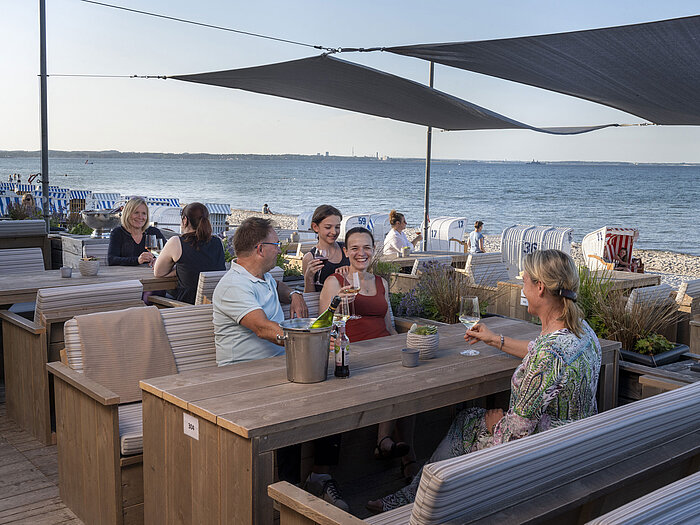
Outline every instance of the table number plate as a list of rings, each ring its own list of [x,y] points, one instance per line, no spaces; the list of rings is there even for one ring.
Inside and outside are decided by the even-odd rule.
[[[520,295],[520,305],[522,306],[526,306],[526,308],[529,304],[527,299],[525,296],[524,292],[521,290]]]
[[[199,438],[199,424],[198,419],[188,414],[184,413],[183,416],[184,434],[193,438],[197,441]]]

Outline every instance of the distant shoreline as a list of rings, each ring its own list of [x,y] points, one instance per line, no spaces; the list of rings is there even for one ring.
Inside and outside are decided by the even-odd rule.
[[[87,151],[50,150],[49,156],[58,159],[74,158],[83,160],[88,158],[92,161],[99,159],[151,159],[174,160],[286,160],[317,161],[321,162],[332,161],[404,162],[414,162],[425,163],[425,158],[375,156],[349,156],[318,154],[312,155],[287,153],[283,154],[254,154],[232,153],[219,154],[207,153],[173,153],[151,152],[123,152],[115,150]],[[533,163],[539,165],[590,165],[629,166],[678,166],[699,167],[700,163],[675,162],[665,163],[659,163],[619,161],[579,161],[575,160],[557,161],[540,160]],[[431,163],[457,164],[462,163],[487,164],[533,164],[532,160],[502,160],[454,159],[440,159],[432,158]],[[0,158],[38,158],[42,155],[40,151],[16,150],[0,150]]]

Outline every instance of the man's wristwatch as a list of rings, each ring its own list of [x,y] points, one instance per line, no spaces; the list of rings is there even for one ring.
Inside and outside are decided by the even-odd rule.
[[[293,295],[297,294],[303,297],[303,293],[297,290],[294,290],[290,292],[290,302]]]

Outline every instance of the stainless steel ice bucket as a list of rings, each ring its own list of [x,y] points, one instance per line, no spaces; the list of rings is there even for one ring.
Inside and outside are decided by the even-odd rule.
[[[297,318],[283,321],[280,325],[284,332],[284,340],[286,356],[287,377],[289,381],[299,383],[314,383],[324,381],[327,377],[328,369],[330,334],[331,327],[312,329],[308,328],[314,320],[313,318]]]

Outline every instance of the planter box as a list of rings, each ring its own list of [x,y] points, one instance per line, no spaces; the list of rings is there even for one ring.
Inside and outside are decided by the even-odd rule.
[[[674,349],[653,356],[645,355],[622,349],[620,351],[622,360],[640,364],[651,367],[662,366],[679,360],[681,355],[689,351],[688,345],[674,344]]]

